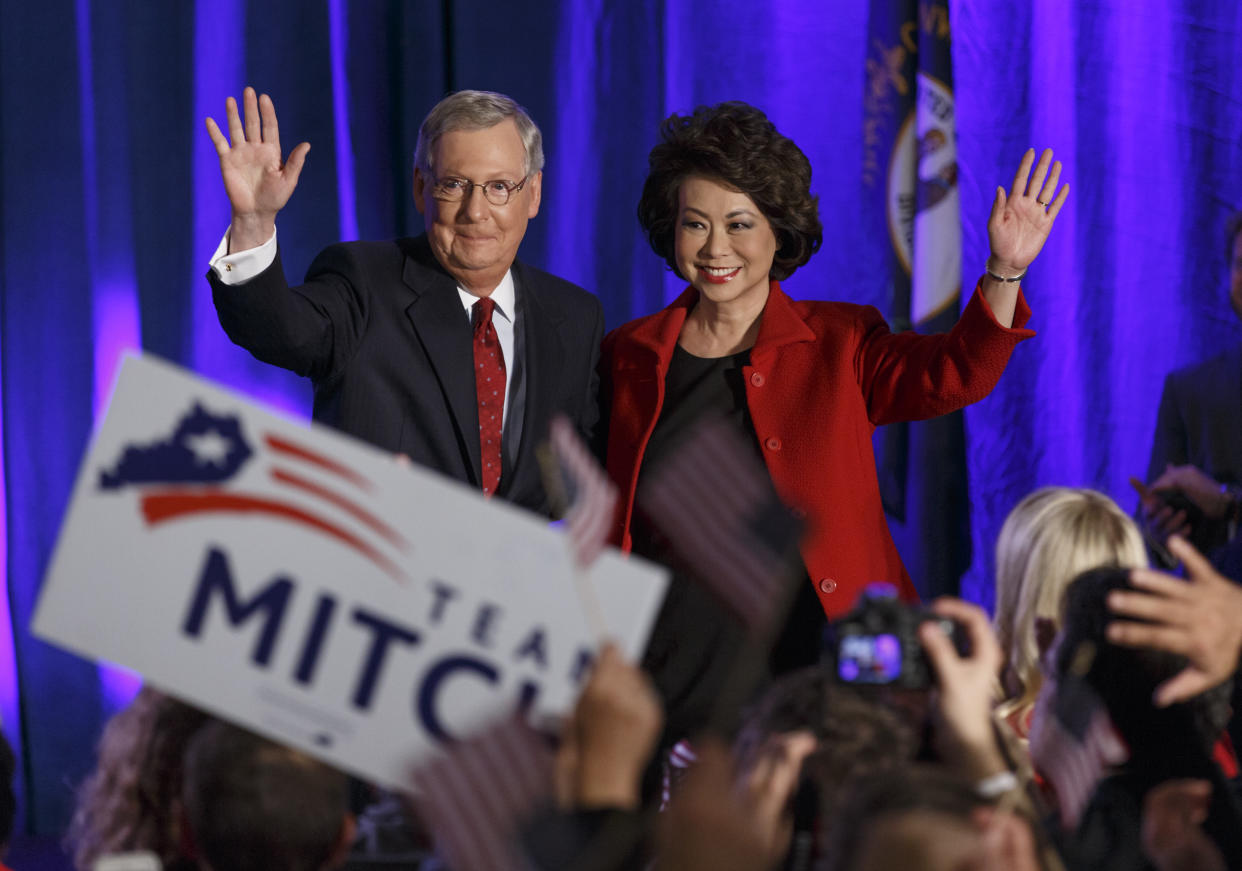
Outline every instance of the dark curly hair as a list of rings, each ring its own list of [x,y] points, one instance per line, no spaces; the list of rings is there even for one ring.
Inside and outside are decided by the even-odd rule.
[[[1188,663],[1184,656],[1146,648],[1122,648],[1107,641],[1107,627],[1113,617],[1106,604],[1110,591],[1132,589],[1128,569],[1108,566],[1087,570],[1076,577],[1066,589],[1062,603],[1062,629],[1054,665],[1057,677],[1070,674],[1082,645],[1090,645],[1092,657],[1083,679],[1097,692],[1116,727],[1129,746],[1131,759],[1164,767],[1184,762],[1196,742],[1198,753],[1206,755],[1230,718],[1231,679],[1187,701],[1167,708],[1156,708],[1151,699],[1156,687],[1183,670]]]
[[[182,756],[191,737],[212,720],[207,714],[148,686],[143,686],[130,704],[110,719],[99,742],[97,766],[80,787],[67,841],[74,851],[74,867],[82,871],[92,868],[98,858],[111,853],[144,850],[157,854],[165,869],[194,867],[181,851],[180,796],[183,775]]]
[[[638,205],[638,218],[654,250],[679,277],[675,251],[680,185],[690,176],[706,177],[748,195],[771,225],[778,244],[769,276],[782,281],[810,259],[822,244],[822,227],[818,214],[818,198],[810,193],[811,167],[807,158],[793,141],[779,133],[761,110],[740,101],[698,107],[691,116],[670,115],[661,125],[661,142],[650,151],[648,176]]]

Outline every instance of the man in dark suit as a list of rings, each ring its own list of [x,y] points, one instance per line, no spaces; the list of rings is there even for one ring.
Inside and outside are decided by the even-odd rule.
[[[596,365],[604,321],[598,300],[583,289],[515,260],[518,247],[540,204],[543,157],[540,132],[523,108],[502,94],[461,91],[442,100],[422,123],[415,157],[414,196],[426,228],[425,235],[388,242],[356,242],[331,245],[313,261],[303,286],[288,287],[276,248],[275,215],[291,197],[310,145],[300,143],[283,163],[274,105],[248,87],[244,94],[244,124],[232,97],[227,102],[228,139],[210,118],[207,127],[220,158],[223,180],[232,208],[232,222],[208,273],[220,322],[232,340],[262,360],[312,378],[315,419],[533,511],[549,512],[535,453],[555,412],[565,412],[588,439],[598,417]]]
[[[1192,540],[1200,550],[1211,554],[1217,566],[1239,566],[1239,525],[1242,520],[1242,345],[1237,345],[1209,359],[1172,372],[1166,378],[1161,398],[1148,473],[1150,495],[1144,497],[1139,509],[1144,521],[1164,535],[1175,531]],[[1242,319],[1242,212],[1235,214],[1226,225],[1226,253],[1230,269],[1230,300],[1235,313]]]

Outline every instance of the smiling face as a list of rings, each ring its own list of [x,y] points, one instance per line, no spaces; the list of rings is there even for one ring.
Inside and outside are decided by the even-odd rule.
[[[475,186],[466,198],[457,202],[438,201],[432,193],[435,180],[453,177],[479,183],[497,180],[519,183],[526,174],[526,152],[514,121],[508,119],[490,128],[445,132],[434,145],[431,162],[435,178],[418,168],[414,173],[414,200],[423,217],[432,250],[440,264],[466,289],[484,297],[494,290],[514,260],[529,220],[537,214],[541,195],[541,173],[532,173],[521,190],[513,192],[507,204],[495,206],[485,198],[482,187]]]
[[[675,253],[679,272],[700,292],[700,298],[717,304],[761,307],[767,298],[770,272],[777,249],[777,239],[768,221],[748,195],[725,187],[716,181],[693,175],[682,182],[679,191],[679,222],[675,236]]]

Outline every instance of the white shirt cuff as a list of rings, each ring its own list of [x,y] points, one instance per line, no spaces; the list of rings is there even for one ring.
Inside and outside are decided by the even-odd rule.
[[[224,285],[237,285],[249,281],[271,266],[275,259],[277,251],[276,232],[265,244],[240,252],[228,253],[231,229],[226,231],[209,264]]]
[[[1006,770],[993,774],[975,783],[975,792],[984,799],[993,800],[1006,793],[1022,787],[1015,774],[1011,771]]]

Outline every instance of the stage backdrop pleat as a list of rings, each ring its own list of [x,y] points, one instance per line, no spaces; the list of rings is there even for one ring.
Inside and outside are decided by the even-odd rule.
[[[203,272],[229,218],[203,116],[222,117],[224,98],[251,82],[275,97],[286,150],[303,139],[314,145],[299,188],[278,225],[286,273],[299,278],[318,249],[345,236],[379,238],[416,233],[422,222],[410,203],[411,160],[419,119],[450,88],[477,87],[507,91],[528,107],[543,126],[548,152],[543,207],[524,244],[523,258],[581,283],[601,296],[610,327],[656,309],[681,288],[641,238],[633,213],[659,119],[728,98],[759,104],[810,156],[825,229],[824,249],[784,285],[793,296],[876,304],[892,317],[888,262],[864,216],[863,103],[871,2],[805,0],[516,0],[503,4],[475,0],[219,0],[179,3],[0,0],[0,418],[3,422],[4,601],[0,605],[0,724],[19,749],[24,830],[61,831],[104,717],[133,690],[127,675],[89,665],[29,637],[28,622],[85,442],[124,348],[140,346],[302,415],[309,407],[308,387],[228,344],[215,321]],[[1164,373],[1239,340],[1239,325],[1225,302],[1221,228],[1227,212],[1242,205],[1242,7],[1233,0],[1050,0],[1014,5],[953,0],[951,33],[963,282],[968,293],[987,258],[986,217],[996,185],[1008,183],[1024,148],[1054,146],[1074,190],[1047,249],[1024,282],[1039,336],[1019,348],[997,390],[964,414],[969,506],[950,519],[969,528],[971,565],[956,583],[970,597],[990,604],[993,541],[1005,514],[1032,487],[1056,483],[1099,487],[1131,507],[1125,479],[1144,470]],[[950,545],[938,534],[899,538],[913,568]],[[924,498],[907,502],[907,523],[950,504]],[[956,563],[932,587],[954,589]],[[916,5],[920,18],[945,5],[929,0]],[[926,460],[910,453],[911,478]]]

